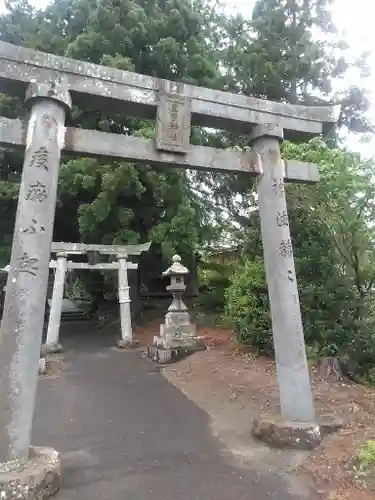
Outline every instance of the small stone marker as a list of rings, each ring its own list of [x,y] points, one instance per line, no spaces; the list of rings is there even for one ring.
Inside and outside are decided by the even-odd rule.
[[[171,283],[166,289],[172,293],[173,300],[165,317],[165,323],[160,326],[160,335],[154,337],[153,345],[149,346],[148,353],[151,358],[161,363],[164,363],[179,359],[183,356],[204,348],[204,345],[198,339],[195,325],[191,323],[190,315],[186,306],[183,301],[183,297],[186,287],[184,280],[185,276],[189,273],[189,270],[181,264],[181,258],[176,254],[172,260],[172,266],[163,272],[163,276],[170,277]]]

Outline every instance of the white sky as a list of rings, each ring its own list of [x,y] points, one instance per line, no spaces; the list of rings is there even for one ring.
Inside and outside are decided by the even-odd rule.
[[[352,49],[354,53],[359,54],[364,50],[369,50],[372,52],[369,60],[369,64],[373,74],[368,80],[360,82],[371,91],[371,99],[373,103],[370,116],[375,124],[375,30],[374,26],[375,12],[375,0],[335,0],[333,10],[333,20],[339,30],[345,33],[345,39]],[[232,12],[236,11],[240,12],[246,17],[250,17],[253,5],[256,0],[222,0],[219,2]],[[356,137],[351,137],[347,139],[348,148],[359,151],[366,155],[375,155],[375,138],[368,144],[361,144]],[[48,2],[48,0],[31,0],[31,3],[38,7],[44,7]],[[0,12],[4,10],[5,0],[0,0]],[[352,80],[347,83],[357,83]]]

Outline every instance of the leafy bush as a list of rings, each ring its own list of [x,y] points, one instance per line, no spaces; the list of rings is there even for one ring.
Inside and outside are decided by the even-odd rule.
[[[207,312],[213,313],[216,312],[222,313],[224,311],[225,303],[225,291],[228,287],[230,283],[230,277],[233,271],[233,264],[228,264],[208,263],[202,262],[198,270],[199,292],[198,305]]]
[[[360,317],[357,320],[355,324],[356,328],[345,346],[345,353],[356,373],[366,382],[372,385],[375,385],[375,317],[371,307],[364,307],[363,305]]]
[[[67,297],[72,300],[86,300],[86,301],[90,300],[90,295],[85,285],[80,278],[77,277],[73,282],[68,283],[66,290]]]
[[[358,296],[355,289],[337,273],[332,272],[323,280],[310,281],[304,272],[299,278],[301,308],[308,354],[313,361],[326,356],[335,356],[348,360],[356,373],[369,383],[375,383],[375,315],[364,299]],[[225,312],[232,325],[238,341],[257,349],[261,353],[272,354],[272,336],[269,303],[263,263],[261,259],[246,261],[237,267],[230,280],[230,285],[225,294]]]
[[[356,457],[356,464],[354,468],[357,474],[358,479],[362,477],[367,475],[368,473],[373,471],[375,467],[375,440],[369,440],[361,447]]]
[[[238,341],[258,349],[258,351],[267,354],[272,353],[272,339],[268,295],[263,264],[259,258],[252,261],[246,261],[243,265],[238,266],[230,281],[230,285],[226,292],[226,314],[231,321],[233,327]]]

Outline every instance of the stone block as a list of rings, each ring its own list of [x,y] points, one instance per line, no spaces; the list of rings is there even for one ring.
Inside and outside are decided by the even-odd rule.
[[[329,434],[339,431],[344,425],[345,423],[343,419],[339,418],[334,415],[321,415],[318,420],[322,437],[324,437]]]
[[[173,326],[167,326],[168,325],[164,324],[160,325],[160,337],[169,337],[172,339],[180,339],[185,340],[183,339],[190,340],[195,342],[197,338],[196,326],[193,324],[180,325],[177,329]]]
[[[178,312],[170,311],[172,312],[168,312],[165,316],[165,324],[166,328],[171,328],[178,329],[181,327],[187,327],[191,329],[191,325],[190,314],[187,312]]]
[[[38,374],[41,375],[45,374],[47,371],[47,364],[46,359],[45,357],[41,357],[39,360],[39,365]]]
[[[265,418],[256,420],[253,425],[253,435],[262,441],[276,448],[287,448],[308,450],[316,447],[322,442],[322,434],[320,427],[317,423],[295,422],[291,422],[276,418]]]
[[[62,345],[58,343],[59,344],[43,344],[41,347],[41,356],[45,356],[48,354],[55,354],[63,352],[63,349]]]
[[[29,461],[21,468],[7,472],[0,472],[0,500],[44,500],[56,494],[59,490],[61,486],[61,466],[59,453],[50,448],[32,447],[30,451]]]
[[[173,347],[169,348],[158,345],[152,345],[148,346],[147,354],[150,358],[158,363],[163,364],[167,364],[171,363],[176,362],[198,351],[205,350],[205,345],[197,343],[189,346],[183,346]]]
[[[125,340],[121,339],[116,342],[117,347],[120,349],[131,349],[139,347],[139,341],[137,340]]]

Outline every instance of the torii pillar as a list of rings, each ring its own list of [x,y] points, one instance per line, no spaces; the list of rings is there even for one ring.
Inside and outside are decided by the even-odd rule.
[[[130,287],[128,281],[128,273],[127,262],[128,256],[125,254],[117,254],[118,266],[118,296],[120,312],[121,335],[121,339],[117,341],[117,346],[120,348],[130,348],[138,346],[139,342],[133,339],[131,309]]]
[[[281,416],[274,421],[266,419],[255,421],[254,432],[256,436],[279,446],[312,447],[320,443],[321,439],[320,428],[316,425],[309,371],[303,329],[291,238],[288,219],[284,180],[284,169],[280,154],[280,143],[283,139],[283,130],[279,125],[265,124],[255,127],[251,137],[252,151],[262,171],[257,180],[258,197],[265,267],[270,305],[273,338],[280,398]]]
[[[54,494],[60,488],[60,463],[58,453],[51,449],[31,448],[30,444],[39,366],[40,353],[48,279],[50,251],[52,240],[61,150],[64,144],[66,111],[71,108],[71,98],[66,88],[56,83],[30,83],[25,100],[31,108],[26,137],[26,147],[18,202],[12,250],[0,336],[0,498],[26,498],[38,497],[47,492]]]
[[[46,353],[57,353],[62,351],[62,347],[59,341],[59,333],[61,321],[61,315],[64,293],[65,278],[67,265],[67,260],[68,254],[61,252],[57,254],[57,261],[55,273],[53,289],[47,333],[46,343],[43,347]]]

